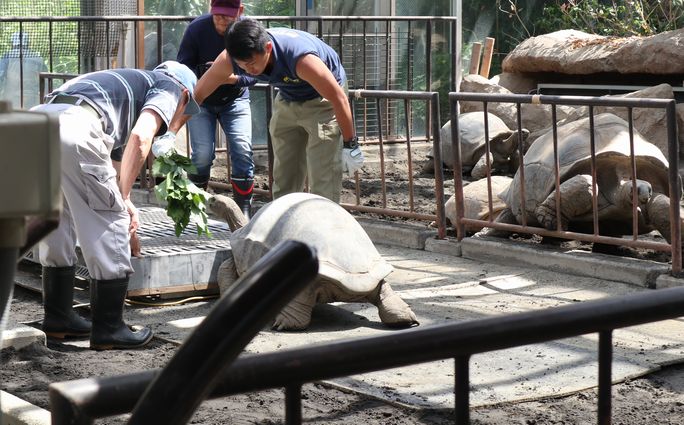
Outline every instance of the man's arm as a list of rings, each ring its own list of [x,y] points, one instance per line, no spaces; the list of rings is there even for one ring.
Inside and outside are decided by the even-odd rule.
[[[331,102],[344,140],[348,140],[355,136],[355,131],[351,111],[346,93],[343,88],[339,85],[331,71],[327,67],[320,58],[312,54],[308,54],[300,58],[297,63],[296,68],[297,76],[306,81],[324,98]]]
[[[236,76],[232,76],[233,72],[232,62],[229,58],[226,51],[224,49],[216,58],[211,66],[202,76],[198,81],[195,87],[193,96],[199,105],[221,85],[238,82]]]
[[[121,194],[124,200],[129,200],[132,187],[147,157],[150,150],[153,138],[163,123],[162,118],[154,111],[150,109],[144,109],[141,113],[134,126],[129,137],[126,145],[121,163],[120,178],[119,183]]]

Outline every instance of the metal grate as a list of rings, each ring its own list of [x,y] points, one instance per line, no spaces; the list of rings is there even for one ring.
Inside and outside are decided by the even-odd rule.
[[[176,254],[186,252],[212,251],[230,249],[230,230],[227,224],[213,219],[209,219],[208,228],[212,234],[211,238],[197,235],[192,224],[180,235],[176,238],[173,221],[166,214],[164,208],[154,207],[139,208],[141,224],[138,231],[141,241],[143,256],[149,256],[169,254]]]

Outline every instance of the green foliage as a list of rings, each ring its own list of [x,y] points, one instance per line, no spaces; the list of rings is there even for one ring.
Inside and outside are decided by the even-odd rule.
[[[147,15],[198,16],[208,12],[209,6],[209,0],[149,0],[145,2],[145,12]]]
[[[174,221],[176,236],[180,236],[190,223],[195,223],[198,237],[203,234],[211,236],[208,226],[208,216],[206,212],[207,193],[199,188],[188,179],[187,174],[197,172],[188,157],[174,153],[167,156],[159,157],[154,160],[152,171],[155,176],[166,177],[163,181],[155,187],[155,194],[158,200],[166,202],[167,215]]]
[[[655,0],[602,1],[598,0],[556,0],[543,8],[543,16],[539,23],[539,27],[541,31],[547,32],[571,28],[590,33],[607,36],[613,36],[652,35],[660,32],[682,28],[684,24],[684,2],[680,0],[671,0],[667,1]]]
[[[195,17],[207,13],[209,9],[209,0],[147,0],[145,3],[145,14],[148,16],[182,16]],[[162,57],[162,60],[171,59],[175,59],[176,52],[175,48],[179,45],[186,28],[189,22],[164,22],[162,25],[165,45],[174,46],[172,57]],[[145,25],[146,33],[152,32],[156,32],[157,28],[156,24],[148,23]]]
[[[253,0],[255,1],[242,1],[245,8],[245,14],[249,16],[295,16],[295,0],[281,0],[259,1]]]

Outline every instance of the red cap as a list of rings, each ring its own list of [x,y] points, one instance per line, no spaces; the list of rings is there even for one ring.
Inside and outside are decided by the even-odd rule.
[[[241,6],[241,0],[211,0],[211,6],[210,13],[213,15],[224,15],[234,17],[238,15],[239,10]]]

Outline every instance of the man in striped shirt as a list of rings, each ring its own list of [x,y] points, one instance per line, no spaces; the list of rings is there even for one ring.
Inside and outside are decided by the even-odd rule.
[[[130,198],[132,187],[149,152],[154,137],[179,129],[182,115],[198,113],[199,108],[192,96],[197,77],[184,65],[169,60],[151,71],[132,69],[114,69],[85,74],[69,81],[47,96],[47,104],[37,106],[34,110],[58,114],[60,122],[62,185],[64,203],[59,227],[38,244],[39,259],[43,269],[43,299],[45,314],[43,329],[49,337],[90,336],[90,347],[94,349],[132,348],[146,345],[152,339],[152,331],[148,327],[133,331],[123,322],[123,308],[130,275],[134,272],[131,263],[131,238],[135,238],[139,222],[138,212]],[[92,324],[72,310],[77,240],[91,278],[91,304]],[[122,160],[116,167],[111,158],[112,151],[123,151]]]

